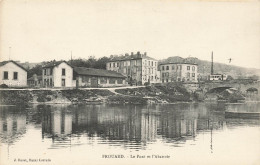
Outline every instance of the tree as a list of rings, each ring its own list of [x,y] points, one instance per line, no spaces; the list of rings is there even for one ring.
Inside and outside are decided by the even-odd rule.
[[[33,76],[35,74],[39,75],[37,76],[42,75],[42,65],[39,64],[37,65],[28,71],[27,76],[29,78]]]

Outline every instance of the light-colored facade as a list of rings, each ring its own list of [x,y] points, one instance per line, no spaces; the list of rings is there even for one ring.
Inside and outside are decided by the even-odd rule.
[[[118,72],[122,74],[127,77],[127,80],[128,84],[139,85],[141,85],[147,82],[152,83],[156,83],[160,82],[160,77],[158,74],[157,69],[158,65],[158,61],[146,55],[146,53],[142,54],[139,53],[141,52],[137,52],[137,54],[131,53],[131,55],[127,54],[123,56],[111,56],[110,60],[106,65],[106,69],[109,70]]]
[[[0,84],[5,84],[9,86],[10,87],[22,87],[27,86],[27,71],[22,66],[17,63],[13,61],[2,61],[4,62],[0,62]]]
[[[214,81],[221,80],[219,81],[227,80],[227,75],[223,74],[212,74],[214,75],[210,75],[209,78],[210,81]]]
[[[73,69],[67,62],[63,61],[58,61],[60,62],[51,62],[47,64],[47,65],[43,67],[42,75],[43,87],[73,87]]]
[[[197,69],[197,64],[183,63],[167,63],[165,64],[161,64],[160,67],[161,75],[161,79],[162,83],[173,82],[197,82],[197,78],[198,74],[197,72],[198,68]]]
[[[110,71],[101,69],[88,68],[82,67],[75,67],[74,70],[74,76],[77,82],[79,88],[80,87],[95,87],[93,88],[102,87],[109,87],[122,86],[126,86],[126,77],[119,73],[114,71]]]

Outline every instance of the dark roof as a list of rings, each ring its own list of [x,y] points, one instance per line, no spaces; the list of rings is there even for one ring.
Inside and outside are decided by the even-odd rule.
[[[57,66],[64,62],[65,63],[71,67],[72,67],[70,64],[65,61],[53,61],[49,62],[42,67],[43,68],[52,68]]]
[[[10,61],[6,61],[0,62],[0,66],[3,66],[8,63],[11,62],[13,63],[27,72],[27,71],[23,66],[12,60],[8,60]]]
[[[89,68],[81,67],[75,67],[74,70],[78,75],[87,75],[92,76],[107,77],[121,78],[125,78],[126,77],[121,74],[117,72],[113,71],[106,70],[100,69]]]
[[[122,61],[129,60],[144,59],[153,60],[157,61],[157,60],[153,58],[146,55],[147,54],[142,54],[138,53],[140,54],[135,54],[129,55],[129,54],[117,56],[117,55],[110,57],[109,62]]]

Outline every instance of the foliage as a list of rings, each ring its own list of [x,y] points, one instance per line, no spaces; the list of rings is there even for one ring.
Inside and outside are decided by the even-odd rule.
[[[28,69],[27,77],[29,78],[33,76],[35,74],[39,75],[37,76],[42,75],[42,65],[39,64],[37,65],[31,69],[29,71]]]
[[[2,84],[1,83],[0,88],[8,88],[8,85],[4,84]]]

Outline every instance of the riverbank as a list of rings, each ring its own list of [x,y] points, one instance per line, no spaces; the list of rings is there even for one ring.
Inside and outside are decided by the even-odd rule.
[[[204,98],[204,93],[196,92],[188,92],[184,86],[177,84],[167,84],[165,85],[159,85],[145,86],[135,87],[113,88],[100,88],[90,89],[86,88],[78,89],[23,89],[10,89],[0,90],[0,104],[3,105],[30,104],[30,103],[37,104],[69,104],[73,103],[80,104],[86,103],[86,100],[90,100],[96,97],[99,101],[99,103],[120,104],[136,104],[159,103],[167,103],[186,102],[190,102],[194,101],[196,102],[203,101],[208,99],[212,100],[225,100],[229,102],[234,102],[238,101],[245,100],[245,96],[238,91],[230,89],[225,90],[221,91],[212,91],[206,94]]]
[[[64,89],[60,90],[46,89],[42,90],[36,89],[37,90],[32,89],[12,90],[14,89],[6,90],[0,90],[0,104],[4,105],[19,104],[27,104],[31,103],[40,104],[69,104],[76,100],[78,104],[79,103],[84,103],[86,99],[94,98],[92,97],[98,98],[103,102],[114,104],[128,103],[131,104],[146,104],[147,102],[162,103],[183,102],[187,102],[191,101],[191,95],[184,87],[176,86],[162,86],[158,86],[136,87],[123,88],[99,89]]]

